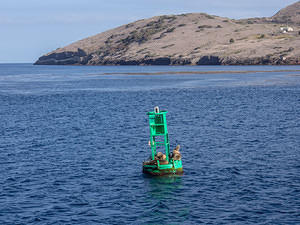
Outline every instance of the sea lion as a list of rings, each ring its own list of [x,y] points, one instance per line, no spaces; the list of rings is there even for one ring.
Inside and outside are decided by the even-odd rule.
[[[155,160],[162,160],[166,158],[166,157],[162,152],[158,152],[155,157]]]
[[[173,159],[176,160],[181,160],[181,155],[179,154],[175,154],[174,156],[173,154]]]
[[[179,150],[180,150],[180,145],[177,145],[175,149],[173,150],[172,157],[174,160],[181,160],[181,154]]]
[[[159,160],[160,165],[165,165],[169,163],[167,160]]]
[[[162,152],[158,152],[157,155],[157,157],[160,157],[158,158],[162,157],[163,153]]]
[[[173,150],[173,155],[178,154],[180,154],[180,152],[176,150]]]

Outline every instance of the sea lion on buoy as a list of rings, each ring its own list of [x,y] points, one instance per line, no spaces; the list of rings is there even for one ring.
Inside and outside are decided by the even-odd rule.
[[[175,154],[174,156],[173,154],[173,159],[176,160],[181,160],[181,155],[179,154]]]
[[[155,160],[165,160],[166,159],[166,155],[161,152],[158,152],[155,157]]]
[[[176,150],[173,150],[173,155],[178,154],[180,154],[180,152]]]
[[[170,163],[166,160],[159,160],[160,165],[166,165]]]
[[[174,160],[181,160],[181,154],[179,150],[180,150],[180,145],[177,145],[175,149],[173,150],[172,157]]]
[[[159,158],[163,156],[163,153],[162,152],[158,152],[157,154],[157,158],[158,156]]]

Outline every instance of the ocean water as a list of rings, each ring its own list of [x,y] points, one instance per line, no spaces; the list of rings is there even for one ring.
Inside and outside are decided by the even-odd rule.
[[[201,224],[300,224],[300,66],[243,66],[160,67],[150,66],[146,67],[56,66],[33,66],[29,64],[0,64],[0,224]],[[142,175],[142,163],[152,151],[148,148],[149,131],[146,113],[157,106],[168,111],[167,117],[170,142],[172,148],[180,144],[185,172],[183,176],[151,178]],[[220,74],[167,74],[175,71],[201,72],[206,71],[228,71]],[[235,73],[231,71],[251,71],[247,73]]]

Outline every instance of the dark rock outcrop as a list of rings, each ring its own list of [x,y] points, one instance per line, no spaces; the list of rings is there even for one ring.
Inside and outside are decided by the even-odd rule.
[[[83,50],[78,48],[79,49],[75,52],[68,51],[55,53],[55,52],[45,56],[40,57],[36,63],[34,64],[39,65],[64,65],[77,64],[81,64],[83,65],[88,63],[89,57]]]
[[[203,58],[202,56],[196,64],[199,65],[221,65],[222,63],[219,57],[217,56],[203,56]]]

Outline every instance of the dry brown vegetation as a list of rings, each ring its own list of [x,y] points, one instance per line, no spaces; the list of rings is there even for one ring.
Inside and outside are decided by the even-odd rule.
[[[37,63],[44,64],[86,64],[90,65],[99,64],[175,64],[185,64],[196,65],[200,63],[207,64],[294,64],[300,62],[300,27],[297,19],[288,17],[288,11],[291,10],[294,16],[296,7],[299,16],[300,8],[300,1],[292,7],[288,7],[270,18],[258,18],[239,20],[232,20],[228,18],[213,16],[202,13],[195,13],[178,15],[160,16],[134,22],[96,35],[79,41],[49,53],[40,59]],[[287,25],[280,23],[283,18],[291,22],[290,26],[294,27],[294,31],[284,34],[280,31],[280,27]]]

